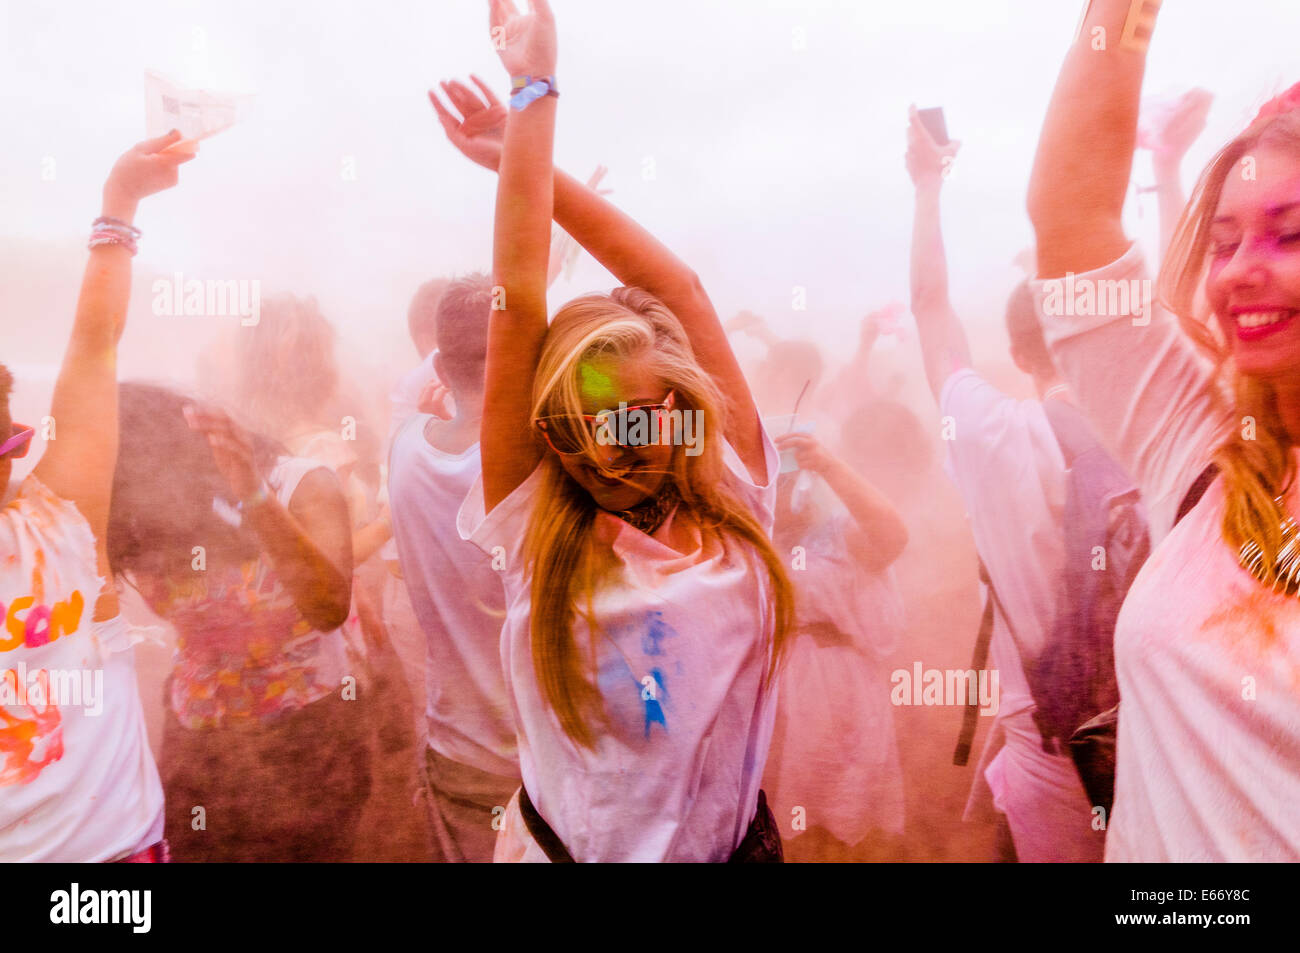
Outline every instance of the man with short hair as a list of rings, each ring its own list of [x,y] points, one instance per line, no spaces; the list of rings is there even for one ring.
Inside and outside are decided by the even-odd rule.
[[[1005,318],[1015,366],[1032,378],[1038,401],[1018,401],[1003,393],[973,370],[967,337],[948,297],[947,268],[940,225],[939,196],[946,170],[958,145],[937,146],[913,109],[906,162],[917,192],[912,254],[912,311],[916,318],[927,378],[951,435],[947,441],[947,470],[964,498],[977,550],[997,596],[989,655],[1001,683],[998,712],[979,763],[966,814],[968,820],[981,815],[998,820],[1001,858],[1032,862],[1101,862],[1105,830],[1094,829],[1092,807],[1070,756],[1046,753],[1034,716],[1036,708],[1025,670],[1052,633],[1065,560],[1066,461],[1042,402],[1067,397],[1046,346],[1026,283],[1012,293]]]
[[[428,787],[430,818],[441,861],[491,862],[500,815],[520,782],[514,725],[500,659],[500,633],[505,613],[504,588],[491,558],[459,537],[455,515],[480,472],[479,439],[492,286],[488,276],[475,274],[449,282],[442,294],[437,313],[440,347],[433,359],[434,370],[454,398],[455,416],[445,420],[424,412],[410,417],[395,434],[389,460],[389,501],[403,576],[427,643]]]

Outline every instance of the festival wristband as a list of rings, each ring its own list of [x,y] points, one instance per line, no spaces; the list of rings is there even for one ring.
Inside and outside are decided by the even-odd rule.
[[[559,94],[554,76],[538,77],[525,76],[512,78],[512,95],[509,101],[510,106],[516,110],[522,110],[535,101],[546,96],[553,96],[558,98]]]
[[[131,224],[122,220],[109,216],[101,216],[92,221],[92,227],[97,228],[102,226],[111,230],[122,231],[137,238],[142,237],[142,232],[137,228]]]

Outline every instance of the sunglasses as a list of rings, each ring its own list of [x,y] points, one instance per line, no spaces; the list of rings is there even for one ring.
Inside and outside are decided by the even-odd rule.
[[[675,394],[671,390],[664,400],[658,403],[638,405],[605,411],[595,415],[555,415],[538,418],[533,422],[552,450],[561,455],[572,456],[587,453],[591,444],[625,447],[640,447],[666,443],[669,438],[669,414],[675,402]],[[636,439],[630,437],[635,431]]]
[[[23,458],[30,447],[30,443],[34,435],[34,428],[18,424],[13,424],[10,437],[0,444],[0,457],[8,456],[12,459]]]

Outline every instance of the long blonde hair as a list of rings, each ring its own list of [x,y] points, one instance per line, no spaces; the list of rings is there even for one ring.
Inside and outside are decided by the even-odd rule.
[[[1210,230],[1228,175],[1249,155],[1263,145],[1283,146],[1300,157],[1300,108],[1261,116],[1216,155],[1203,173],[1180,220],[1161,269],[1158,292],[1162,304],[1178,317],[1182,329],[1214,364],[1214,373],[1206,385],[1219,405],[1234,408],[1243,420],[1216,449],[1213,458],[1222,473],[1226,503],[1221,536],[1237,552],[1251,539],[1260,546],[1266,585],[1275,582],[1274,564],[1282,542],[1281,524],[1287,515],[1275,499],[1290,489],[1296,475],[1291,449],[1294,443],[1281,417],[1275,387],[1266,380],[1240,372],[1232,358],[1232,344],[1225,339],[1208,307],[1198,306],[1198,294],[1207,276]],[[1247,436],[1246,417],[1254,419],[1253,433]]]
[[[776,609],[766,678],[772,677],[793,622],[794,590],[764,529],[728,485],[720,441],[706,437],[725,432],[723,395],[696,361],[681,323],[662,302],[641,289],[620,288],[608,295],[588,295],[570,302],[557,313],[549,329],[534,380],[532,417],[581,414],[581,365],[596,356],[617,361],[641,361],[676,393],[677,408],[702,412],[701,452],[694,456],[675,450],[669,472],[683,506],[696,516],[704,532],[752,546],[766,568]],[[581,746],[594,746],[593,724],[605,724],[607,715],[594,679],[597,625],[593,605],[596,592],[613,559],[608,545],[592,537],[598,508],[587,492],[569,476],[553,452],[543,454],[542,488],[528,523],[523,552],[533,574],[531,593],[531,641],[534,669],[544,697],[570,738]],[[572,623],[581,606],[592,636],[587,646],[578,646]]]

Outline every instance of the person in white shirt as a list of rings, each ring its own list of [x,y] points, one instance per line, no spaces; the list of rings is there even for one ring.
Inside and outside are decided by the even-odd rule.
[[[1115,800],[1106,846],[1106,861],[1300,861],[1300,606],[1294,569],[1297,453],[1300,430],[1300,84],[1268,104],[1246,130],[1217,154],[1203,174],[1162,265],[1156,305],[1142,254],[1124,234],[1122,213],[1133,157],[1147,40],[1095,52],[1088,40],[1100,30],[1120,37],[1130,10],[1129,0],[1094,0],[1062,69],[1040,140],[1028,199],[1039,251],[1036,293],[1048,342],[1080,405],[1139,485],[1149,508],[1154,550],[1130,589],[1116,626],[1115,655],[1120,694]],[[1218,476],[1179,522],[1179,510],[1212,461]]]
[[[388,491],[403,579],[425,640],[428,807],[440,861],[491,862],[500,814],[520,782],[514,725],[501,666],[500,642],[505,613],[503,576],[492,557],[461,538],[456,527],[457,512],[480,474],[479,441],[492,284],[486,275],[472,275],[449,282],[442,296],[437,320],[446,345],[435,354],[436,376],[450,387],[457,414],[450,420],[416,413],[397,431],[389,457]]]
[[[791,859],[821,860],[828,855],[862,857],[884,848],[880,834],[902,835],[904,827],[903,777],[884,662],[894,651],[903,628],[903,605],[890,568],[907,544],[908,532],[901,516],[886,497],[847,462],[833,454],[811,434],[787,433],[776,436],[776,447],[792,456],[798,469],[779,475],[774,541],[777,550],[789,558],[798,597],[795,638],[781,680],[776,722],[764,784]]]
[[[176,132],[140,143],[118,159],[103,189],[103,216],[96,220],[72,334],[54,392],[49,420],[40,438],[48,440],[41,460],[0,514],[0,612],[6,623],[0,635],[0,861],[87,862],[166,859],[162,787],[149,747],[136,681],[134,654],[114,589],[105,583],[109,568],[105,544],[118,443],[116,352],[126,317],[132,260],[140,234],[133,224],[140,199],[176,185],[179,165],[194,155],[163,151],[181,139]],[[11,373],[0,365],[0,487],[9,483],[13,460],[38,439],[33,429],[14,425],[10,417]]]
[[[448,284],[448,279],[436,278],[425,282],[417,289],[408,307],[408,328],[413,342],[420,357],[420,362],[403,376],[394,386],[390,394],[391,413],[389,434],[390,440],[409,418],[418,413],[434,413],[440,406],[432,400],[441,381],[436,371],[435,362],[438,351],[438,327],[437,314],[440,300]]]
[[[1028,287],[1018,287],[1007,307],[1007,324],[1013,362],[1033,379],[1038,401],[1018,401],[1003,393],[972,370],[968,339],[948,295],[947,268],[940,223],[940,191],[957,143],[939,147],[912,108],[906,165],[915,187],[915,219],[912,250],[912,311],[916,317],[926,375],[952,437],[946,441],[948,470],[965,501],[977,549],[998,597],[989,656],[1001,687],[997,713],[978,767],[966,815],[968,820],[988,818],[1000,824],[1003,855],[1008,855],[1007,833],[1018,861],[1101,861],[1105,834],[1094,828],[1091,806],[1074,764],[1067,755],[1046,753],[1033,717],[1035,705],[1024,670],[1026,652],[1036,657],[1052,629],[1057,608],[1064,557],[1065,460],[1041,401],[1065,394],[1042,337]]]
[[[698,861],[780,858],[779,838],[758,789],[772,729],[776,667],[793,618],[792,587],[770,542],[778,459],[708,296],[686,264],[596,193],[552,167],[554,81],[532,81],[512,102],[499,161],[494,284],[504,291],[491,314],[481,446],[482,478],[460,512],[461,533],[503,564],[507,612],[501,655],[519,741],[522,788],[505,811],[497,860]],[[578,299],[561,308],[548,327],[545,291],[551,211],[561,226],[629,288]],[[512,78],[555,76],[555,24],[546,0],[536,0],[524,16],[496,4],[493,19],[507,41],[499,53]]]

